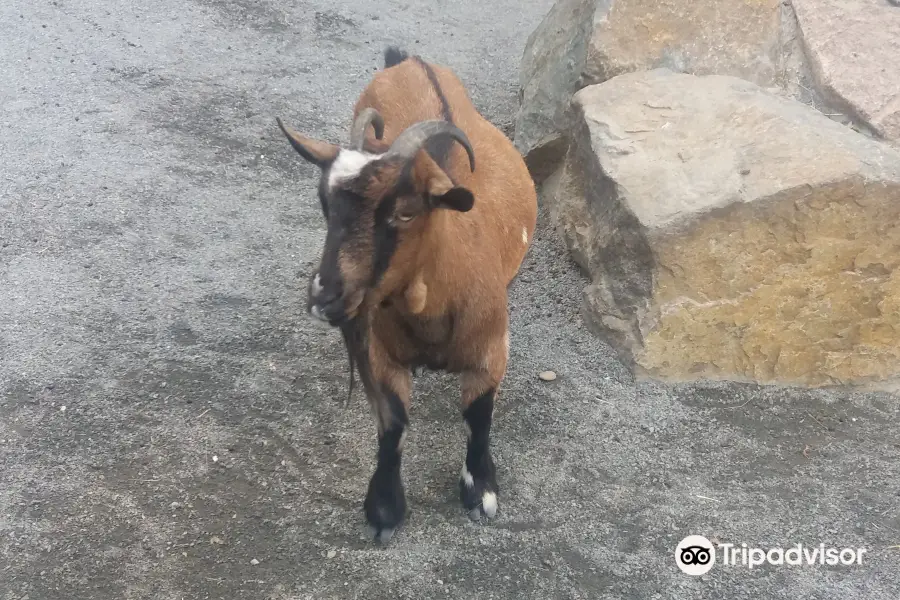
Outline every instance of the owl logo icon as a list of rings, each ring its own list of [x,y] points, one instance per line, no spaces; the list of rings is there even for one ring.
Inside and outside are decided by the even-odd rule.
[[[680,541],[675,550],[675,558],[678,568],[687,575],[698,576],[708,573],[715,563],[715,547],[705,536],[691,535]]]

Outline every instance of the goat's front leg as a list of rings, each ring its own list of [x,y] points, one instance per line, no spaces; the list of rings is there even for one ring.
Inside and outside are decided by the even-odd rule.
[[[508,356],[508,335],[505,331],[502,336],[490,341],[481,368],[463,372],[461,378],[463,412],[462,413],[468,436],[466,458],[460,475],[460,498],[471,519],[478,520],[483,516],[493,518],[497,512],[499,487],[497,482],[494,463],[490,451],[490,433],[494,404],[498,389],[505,373]]]
[[[376,419],[378,434],[377,466],[371,478],[364,504],[366,519],[374,531],[375,538],[383,543],[389,541],[395,530],[405,518],[406,510],[405,494],[401,476],[401,457],[408,424],[408,408],[411,389],[411,374],[409,370],[387,360],[382,356],[371,356],[375,388],[367,395]]]

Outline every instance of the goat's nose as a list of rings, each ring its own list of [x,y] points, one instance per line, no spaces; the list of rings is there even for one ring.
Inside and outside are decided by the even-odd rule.
[[[340,297],[341,293],[340,285],[323,285],[320,274],[316,273],[311,282],[309,291],[312,303],[322,306],[328,305],[334,303]]]
[[[317,273],[310,282],[309,295],[309,312],[318,319],[324,321],[328,321],[339,315],[343,310],[340,286],[323,285],[320,275]]]

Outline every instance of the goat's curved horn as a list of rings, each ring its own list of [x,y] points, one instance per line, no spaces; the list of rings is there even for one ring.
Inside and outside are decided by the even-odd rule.
[[[376,138],[381,139],[383,135],[384,125],[383,119],[376,109],[369,107],[362,110],[354,121],[351,129],[350,138],[350,145],[351,149],[361,151],[363,147],[365,139],[365,132],[370,124],[374,127]]]
[[[411,160],[430,138],[442,134],[448,135],[461,144],[468,155],[471,171],[475,171],[475,157],[471,144],[464,132],[450,122],[441,120],[429,120],[415,123],[401,133],[395,140],[388,151],[386,157],[394,157]]]

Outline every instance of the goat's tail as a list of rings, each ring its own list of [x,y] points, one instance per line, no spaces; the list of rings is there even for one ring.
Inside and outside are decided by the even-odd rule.
[[[400,63],[409,58],[408,53],[395,46],[388,46],[384,53],[384,68],[390,68]]]

